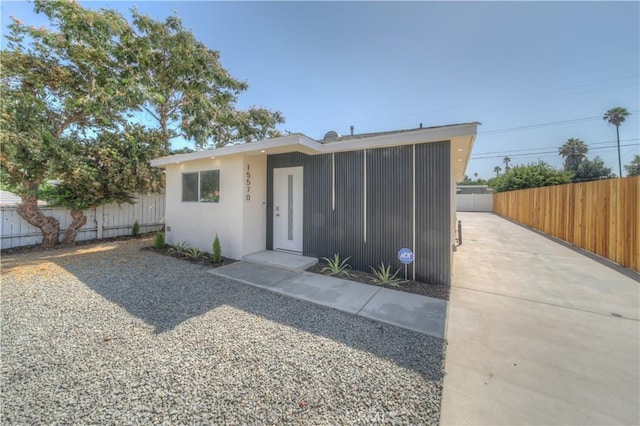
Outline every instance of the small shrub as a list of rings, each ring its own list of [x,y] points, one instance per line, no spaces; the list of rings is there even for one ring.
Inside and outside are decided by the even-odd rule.
[[[189,248],[187,242],[179,242],[169,248],[168,253],[168,254],[173,255],[177,257],[186,257],[186,253]]]
[[[133,225],[132,227],[131,234],[133,237],[137,237],[139,233],[140,229],[140,226],[137,220],[136,220]]]
[[[184,255],[187,259],[192,260],[198,260],[202,257],[204,253],[199,249],[194,247],[195,248],[190,248],[186,249]]]
[[[325,273],[331,276],[344,276],[348,277],[350,276],[347,270],[352,268],[347,262],[350,258],[350,256],[340,261],[340,256],[337,252],[332,259],[330,259],[325,257],[321,258],[326,261],[328,265],[321,270],[322,273]]]
[[[161,231],[157,231],[155,235],[154,246],[157,249],[163,249],[165,246],[165,239],[164,235]]]
[[[396,277],[400,270],[399,268],[392,276],[390,272],[391,265],[385,266],[384,262],[382,262],[378,269],[371,268],[375,276],[374,281],[381,284],[389,285],[395,287],[399,287],[399,284],[406,281]]]
[[[221,250],[221,245],[218,237],[216,233],[216,236],[213,243],[212,250],[212,262],[215,263],[220,263],[222,259]]]

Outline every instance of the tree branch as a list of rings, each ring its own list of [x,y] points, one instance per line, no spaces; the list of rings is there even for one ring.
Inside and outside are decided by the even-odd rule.
[[[84,114],[80,112],[79,112],[67,118],[61,125],[56,128],[53,134],[54,137],[57,138],[72,124],[78,123],[85,119],[86,118]]]
[[[151,109],[143,105],[142,104],[142,108],[155,119],[158,121],[160,121],[160,119],[157,115],[153,113]]]

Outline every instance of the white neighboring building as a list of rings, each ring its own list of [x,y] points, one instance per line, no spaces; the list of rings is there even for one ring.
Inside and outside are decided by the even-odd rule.
[[[458,185],[456,188],[456,210],[462,212],[493,212],[493,190],[486,185]]]

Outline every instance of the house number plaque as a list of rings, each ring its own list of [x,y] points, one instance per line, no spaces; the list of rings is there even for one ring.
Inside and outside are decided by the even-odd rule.
[[[245,197],[248,202],[251,198],[250,192],[251,186],[251,179],[250,166],[251,165],[247,164],[246,177],[246,195]]]

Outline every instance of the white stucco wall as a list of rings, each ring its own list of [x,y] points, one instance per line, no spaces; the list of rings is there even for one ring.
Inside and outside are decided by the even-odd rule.
[[[220,240],[223,256],[240,260],[245,255],[266,249],[266,155],[245,155],[240,154],[213,159],[205,159],[166,166],[166,244],[173,244],[186,241],[190,247],[196,247],[206,252],[212,252],[212,244],[216,234]],[[182,202],[182,173],[197,172],[207,170],[220,170],[220,203]]]
[[[243,255],[265,250],[266,248],[266,210],[267,193],[266,172],[267,168],[266,159],[266,155],[258,156],[245,156],[243,164],[244,187],[243,190],[243,212],[242,216],[243,230]],[[250,172],[250,177],[246,174]]]

